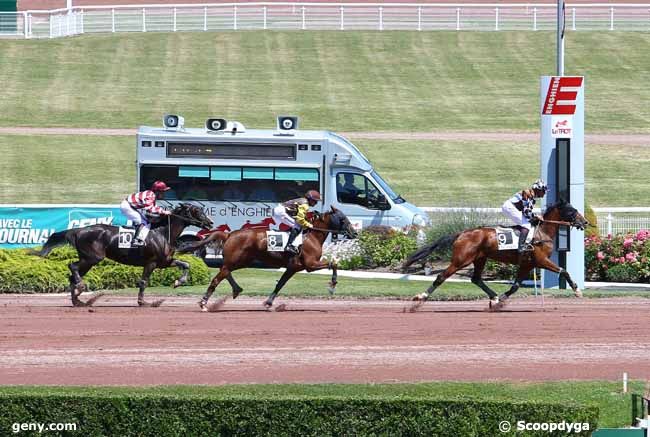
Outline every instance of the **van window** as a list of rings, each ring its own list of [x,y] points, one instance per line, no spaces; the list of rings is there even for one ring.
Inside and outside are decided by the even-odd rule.
[[[374,184],[363,175],[346,172],[338,172],[336,180],[337,194],[337,198],[340,203],[355,204],[371,209],[380,209],[375,205],[381,193]]]
[[[153,182],[157,180],[165,181],[171,188],[165,195],[166,200],[226,201],[235,202],[282,202],[302,196],[310,189],[320,190],[320,174],[318,169],[310,168],[256,167],[220,166],[153,166],[145,165],[140,168],[140,189],[149,189]]]

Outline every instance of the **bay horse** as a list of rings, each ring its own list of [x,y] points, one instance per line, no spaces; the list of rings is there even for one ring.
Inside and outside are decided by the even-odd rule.
[[[139,289],[138,302],[139,306],[160,306],[162,300],[151,303],[144,301],[144,292],[151,274],[157,268],[164,268],[173,266],[182,268],[182,275],[174,284],[175,288],[185,283],[189,272],[189,263],[173,258],[176,248],[176,240],[187,226],[193,225],[202,228],[212,228],[212,222],[199,207],[184,202],[174,209],[168,219],[163,216],[158,222],[153,224],[144,246],[122,249],[118,247],[119,235],[119,227],[109,225],[99,224],[57,232],[51,235],[40,251],[33,251],[35,255],[46,257],[55,247],[69,244],[77,250],[79,261],[68,264],[71,274],[69,278],[72,302],[74,306],[91,306],[101,294],[83,303],[78,297],[86,287],[82,278],[91,268],[106,258],[125,264],[144,267],[143,273],[138,285]]]
[[[244,290],[236,282],[232,276],[232,272],[239,269],[249,267],[256,262],[260,262],[266,266],[287,268],[277,283],[273,291],[264,303],[265,308],[270,309],[276,296],[288,280],[297,272],[304,270],[310,272],[322,269],[329,268],[333,270],[330,286],[330,293],[335,288],[337,281],[337,268],[335,262],[321,261],[322,247],[329,233],[340,233],[354,239],[357,235],[350,222],[343,212],[332,207],[331,211],[321,214],[315,213],[312,223],[314,227],[305,231],[302,248],[298,255],[293,255],[283,251],[270,253],[267,249],[267,228],[250,228],[237,230],[231,233],[219,232],[214,232],[202,241],[183,248],[179,252],[193,252],[207,244],[214,243],[222,243],[223,265],[218,273],[212,280],[205,294],[199,303],[203,311],[208,311],[208,301],[219,283],[225,279],[231,284],[233,300]]]
[[[459,270],[473,263],[474,269],[471,281],[483,290],[490,297],[490,307],[497,309],[503,307],[510,296],[517,291],[532,269],[538,267],[557,273],[564,277],[577,297],[582,297],[581,292],[567,271],[556,265],[550,258],[553,250],[555,237],[559,225],[568,225],[583,231],[589,223],[569,202],[561,201],[548,207],[541,222],[535,229],[532,242],[533,250],[525,252],[520,256],[517,250],[499,250],[495,227],[482,227],[463,231],[454,235],[446,236],[414,252],[403,265],[403,269],[418,261],[424,259],[436,250],[452,247],[451,264],[439,274],[427,290],[412,299],[417,302],[410,308],[414,312],[443,282]],[[518,264],[519,268],[514,283],[508,291],[499,297],[480,277],[489,258],[507,264]]]

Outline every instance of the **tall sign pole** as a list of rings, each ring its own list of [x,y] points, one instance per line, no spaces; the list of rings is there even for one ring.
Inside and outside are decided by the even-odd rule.
[[[576,76],[564,76],[565,0],[558,0],[557,13],[557,76],[542,76],[540,90],[541,116],[540,137],[540,175],[548,184],[549,190],[544,200],[546,208],[560,200],[570,202],[580,213],[584,214],[584,77]],[[566,269],[580,288],[584,288],[584,232],[560,225],[551,259],[563,269]],[[542,270],[542,286],[549,288],[566,288],[566,283],[557,274]]]
[[[556,72],[557,76],[564,76],[564,43],[565,21],[565,0],[558,0],[557,9],[557,49]]]

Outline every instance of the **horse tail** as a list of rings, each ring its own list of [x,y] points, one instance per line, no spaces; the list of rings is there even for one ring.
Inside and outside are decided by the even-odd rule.
[[[201,240],[187,245],[177,250],[178,253],[189,253],[194,252],[199,249],[209,244],[213,243],[217,243],[218,246],[222,246],[229,237],[231,233],[220,231],[215,231],[210,233],[207,237]]]
[[[409,257],[404,263],[402,267],[404,269],[410,266],[410,265],[427,257],[432,253],[437,250],[445,249],[451,246],[456,240],[459,237],[460,233],[457,233],[452,235],[446,236],[439,239],[430,244],[424,246],[413,253]]]
[[[31,250],[29,254],[45,257],[55,248],[69,243],[68,239],[68,235],[71,230],[63,230],[65,231],[56,232],[50,235],[46,242],[40,250]]]

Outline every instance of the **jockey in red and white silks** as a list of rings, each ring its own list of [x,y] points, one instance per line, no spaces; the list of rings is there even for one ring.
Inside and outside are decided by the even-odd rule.
[[[542,198],[545,194],[548,188],[544,180],[538,179],[531,187],[515,194],[502,205],[502,212],[512,220],[516,225],[520,227],[519,244],[518,250],[520,253],[526,250],[524,246],[525,241],[532,226],[539,224],[540,218],[533,213],[533,209],[535,204],[535,198]]]
[[[152,189],[132,194],[122,201],[120,205],[121,212],[136,226],[135,238],[132,244],[134,246],[139,246],[143,245],[150,228],[149,220],[147,218],[147,214],[168,215],[172,213],[156,205],[156,200],[164,198],[164,192],[170,189],[163,181],[157,181],[152,184]]]

